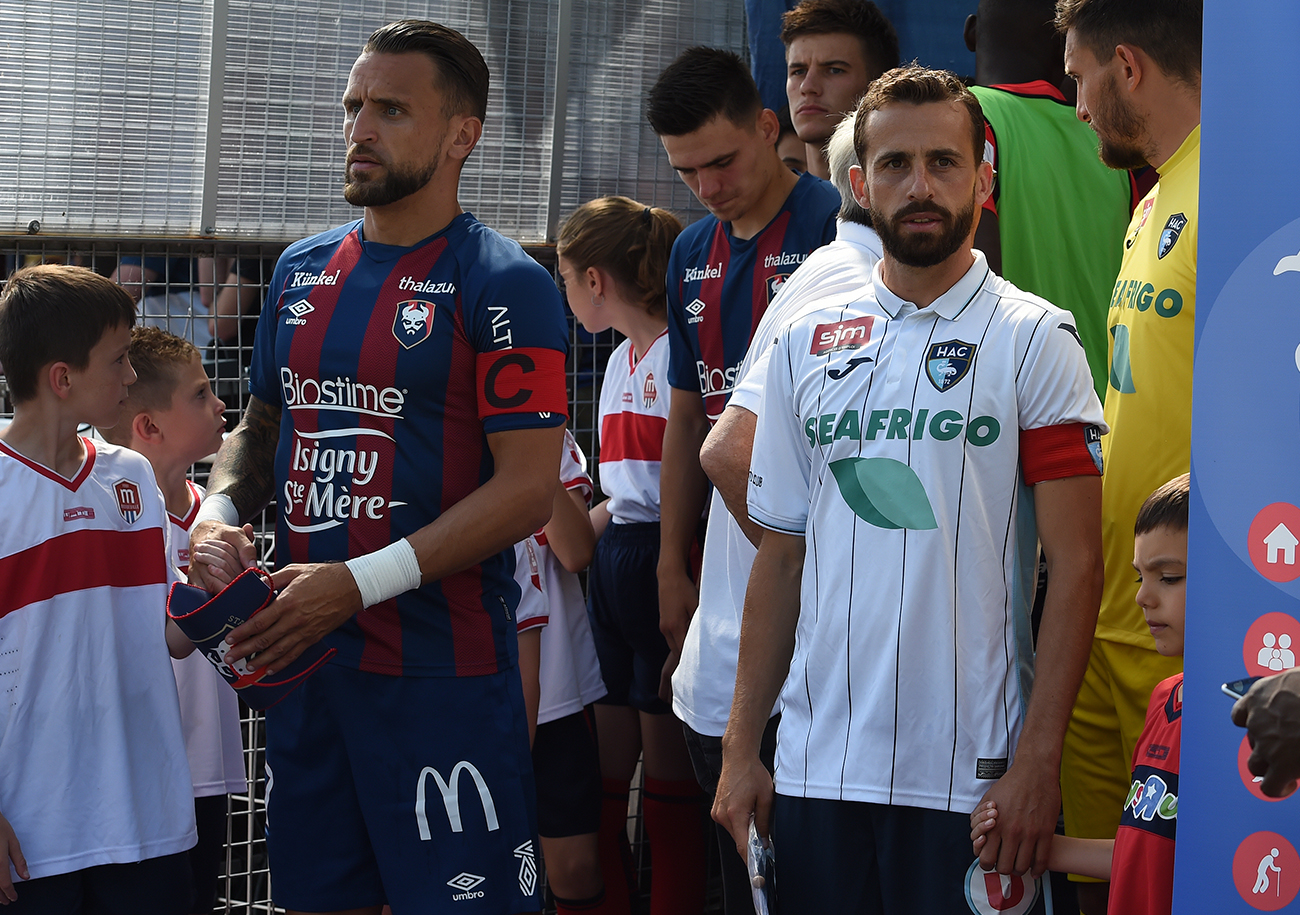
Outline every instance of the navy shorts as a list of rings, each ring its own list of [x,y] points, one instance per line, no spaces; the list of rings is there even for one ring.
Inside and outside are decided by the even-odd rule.
[[[608,692],[598,703],[633,707],[641,711],[654,714],[668,713],[671,709],[659,697],[659,686],[663,667],[669,655],[669,646],[659,627],[657,572],[660,542],[660,526],[658,522],[616,524],[611,522],[597,543],[588,575],[589,617],[603,679]]]
[[[971,850],[969,814],[879,804],[775,795],[772,830],[776,861],[777,900],[790,900],[783,912],[853,912],[862,915],[965,915],[1043,915],[1045,881],[982,872]]]
[[[190,864],[188,851],[132,863],[98,865],[74,872],[49,876],[15,884],[17,901],[0,910],[11,915],[187,915],[191,910]]]
[[[516,669],[478,677],[393,677],[327,664],[266,714],[267,842],[276,905],[304,911],[330,911],[388,904],[401,913],[515,913],[538,911],[534,785],[520,675]]]
[[[532,752],[537,789],[538,831],[542,837],[559,838],[599,832],[602,800],[602,788],[595,720],[592,707],[588,706],[581,711],[537,726]]]

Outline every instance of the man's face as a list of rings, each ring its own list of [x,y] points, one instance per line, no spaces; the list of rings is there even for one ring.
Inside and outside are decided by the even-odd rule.
[[[1105,164],[1114,169],[1138,169],[1148,164],[1145,148],[1146,122],[1122,92],[1119,83],[1119,57],[1114,55],[1104,66],[1097,58],[1093,51],[1079,43],[1072,29],[1065,37],[1065,72],[1076,80],[1077,90],[1076,110],[1078,118],[1090,124],[1098,136],[1100,157]]]
[[[671,166],[700,201],[720,221],[729,222],[743,217],[761,198],[771,179],[766,149],[775,144],[777,125],[775,117],[770,113],[760,114],[753,125],[737,126],[721,113],[690,134],[660,137]]]
[[[395,54],[362,54],[353,66],[343,100],[345,141],[347,146],[343,197],[353,206],[380,207],[394,203],[422,189],[435,175],[447,134],[448,120],[443,113],[443,93],[437,88],[434,64],[424,53]]]
[[[968,245],[977,208],[983,203],[991,188],[991,168],[975,158],[970,116],[965,107],[956,101],[921,104],[891,104],[868,115],[866,161],[859,183],[865,183],[865,193],[858,195],[859,202],[868,210],[887,256],[910,267],[933,267]]]
[[[861,42],[856,36],[844,33],[799,35],[793,39],[787,49],[787,99],[796,133],[804,142],[821,144],[828,140],[842,116],[852,110],[878,72],[874,66],[869,68]]]

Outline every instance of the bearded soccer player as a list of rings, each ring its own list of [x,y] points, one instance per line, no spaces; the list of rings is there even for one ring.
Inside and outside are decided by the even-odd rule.
[[[1097,131],[1102,161],[1116,169],[1134,169],[1149,164],[1160,174],[1158,183],[1135,210],[1123,242],[1122,264],[1111,296],[1107,321],[1110,356],[1104,415],[1111,432],[1101,441],[1106,469],[1102,508],[1106,580],[1089,666],[1072,717],[1061,768],[1066,834],[1101,839],[1114,834],[1129,783],[1129,761],[1144,726],[1146,701],[1157,683],[1182,671],[1181,659],[1160,656],[1135,600],[1137,583],[1124,567],[1132,553],[1135,512],[1150,491],[1189,470],[1193,344],[1198,220],[1202,3],[1195,0],[1059,0],[1056,25],[1065,33],[1065,68],[1078,84],[1077,114]],[[1080,904],[1086,915],[1106,912],[1106,888],[1080,883]]]
[[[759,410],[748,489],[748,515],[765,528],[746,594],[734,704],[723,742],[723,769],[713,813],[743,848],[751,815],[760,833],[773,835],[780,860],[780,889],[808,912],[943,913],[1000,908],[1013,896],[1042,907],[1032,878],[1043,872],[1059,809],[1058,760],[1071,705],[1086,663],[1101,585],[1099,437],[1103,415],[1069,314],[995,276],[972,244],[977,211],[990,192],[993,170],[982,160],[984,121],[978,102],[954,75],[913,66],[889,71],[872,84],[856,115],[854,195],[869,212],[885,251],[867,287],[804,311],[776,333]],[[990,856],[1006,881],[971,862],[967,813],[984,798],[1015,806]],[[1051,572],[1037,655],[1030,640],[1031,588],[1040,540]],[[777,734],[775,785],[759,758],[759,738],[779,692],[783,712]]]
[[[237,527],[274,496],[277,501],[277,600],[230,636],[231,658],[250,657],[273,674],[318,640],[336,651],[333,659],[267,714],[268,847],[278,903],[293,911],[379,913],[385,902],[398,912],[531,912],[537,910],[532,768],[517,656],[512,545],[543,525],[549,516],[567,405],[563,375],[567,330],[554,282],[523,250],[462,211],[456,198],[460,171],[481,136],[490,76],[480,53],[456,31],[431,22],[404,20],[375,31],[352,68],[343,100],[347,201],[364,209],[363,219],[291,245],[277,265],[257,333],[247,412],[213,466],[209,494],[191,536],[191,576],[213,591],[253,558],[248,529]]]

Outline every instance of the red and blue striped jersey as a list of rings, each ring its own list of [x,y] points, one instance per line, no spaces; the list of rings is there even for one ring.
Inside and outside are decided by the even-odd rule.
[[[276,563],[338,561],[372,552],[424,527],[489,480],[494,471],[487,433],[562,425],[568,412],[564,368],[569,333],[552,277],[519,247],[464,213],[442,231],[410,248],[365,242],[360,221],[297,242],[285,251],[276,267],[257,331],[250,381],[251,394],[282,409],[275,463],[277,514]],[[519,599],[510,548],[469,568],[364,610],[326,638],[337,663],[389,675],[470,676],[496,672],[517,662],[514,611]]]
[[[840,197],[831,184],[806,173],[802,175],[775,217],[756,237],[742,240],[732,236],[729,225],[709,215],[686,228],[676,240],[669,261],[667,286],[670,358],[668,380],[672,388],[701,391],[709,420],[714,423],[725,408],[755,328],[782,283],[813,250],[835,239]]]

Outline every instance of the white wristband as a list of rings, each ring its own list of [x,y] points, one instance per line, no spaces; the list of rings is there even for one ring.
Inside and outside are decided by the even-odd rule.
[[[386,547],[368,554],[348,560],[344,563],[351,573],[361,594],[363,607],[368,608],[410,590],[421,587],[421,573],[416,552],[406,539],[402,538]]]
[[[239,514],[230,497],[221,493],[207,495],[201,501],[198,512],[193,523],[196,525],[205,521],[217,521],[233,527],[239,527]]]

